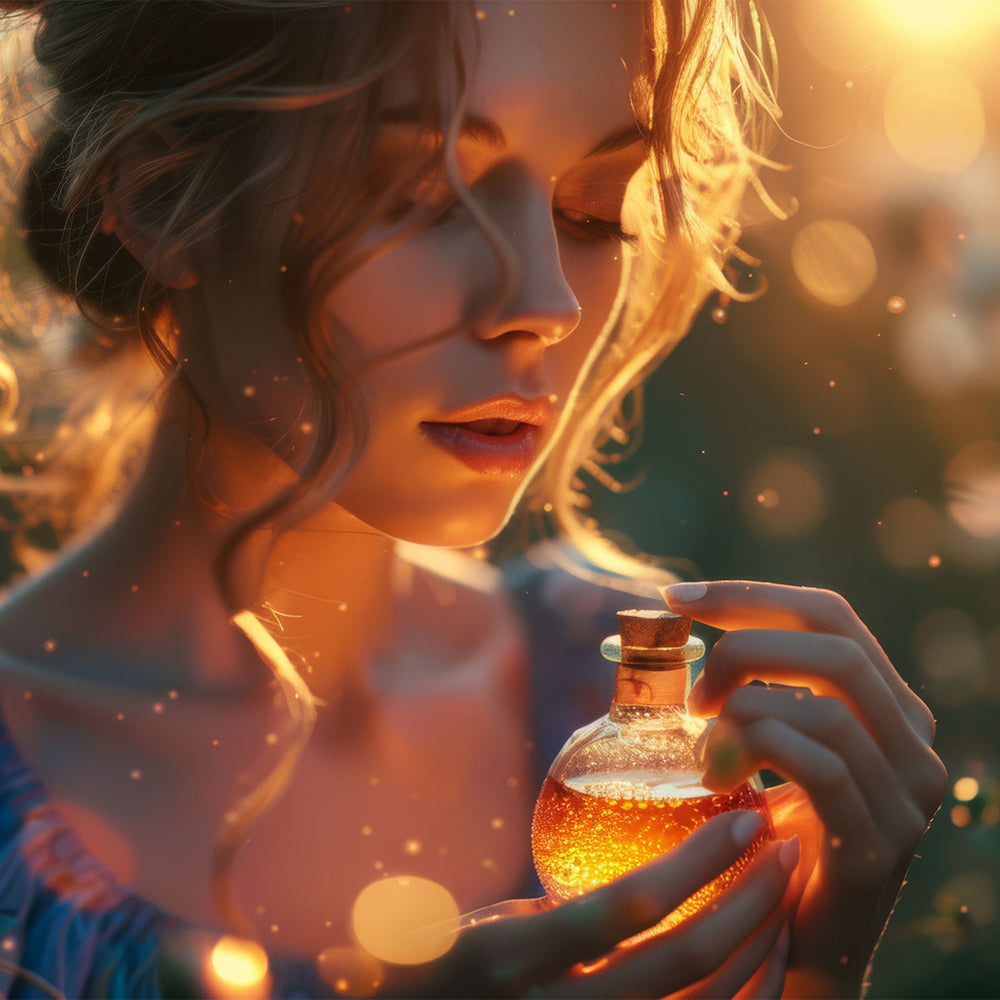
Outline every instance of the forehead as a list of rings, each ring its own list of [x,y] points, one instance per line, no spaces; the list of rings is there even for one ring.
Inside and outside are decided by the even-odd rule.
[[[495,120],[504,131],[510,147],[559,149],[576,156],[582,156],[598,139],[633,120],[628,98],[630,76],[639,62],[642,25],[642,0],[482,0],[475,4],[481,44],[480,57],[466,111]],[[416,85],[410,72],[403,70],[388,77],[382,98],[384,108],[404,104],[416,98]]]

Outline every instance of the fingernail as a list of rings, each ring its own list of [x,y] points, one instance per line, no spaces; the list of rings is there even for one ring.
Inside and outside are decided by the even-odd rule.
[[[707,592],[707,584],[699,582],[677,583],[662,588],[664,599],[670,604],[672,598],[684,603],[694,602],[702,598]]]
[[[761,816],[757,813],[745,811],[732,823],[730,828],[731,836],[737,846],[743,847],[749,844],[760,830],[763,821]]]
[[[783,961],[787,961],[790,951],[790,929],[788,923],[785,923],[775,945],[775,950]]]
[[[791,873],[795,868],[798,862],[800,854],[800,843],[797,835],[793,835],[792,837],[784,842],[779,849],[778,854],[779,862],[783,870],[787,873]]]

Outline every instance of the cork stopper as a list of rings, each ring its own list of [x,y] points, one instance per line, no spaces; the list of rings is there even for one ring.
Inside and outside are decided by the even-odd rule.
[[[622,646],[658,649],[669,647],[683,647],[689,640],[692,622],[691,618],[667,611],[641,610],[623,610],[617,613]]]

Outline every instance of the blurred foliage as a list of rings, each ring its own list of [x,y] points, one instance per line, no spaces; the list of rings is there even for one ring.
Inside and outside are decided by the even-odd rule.
[[[870,997],[996,997],[1000,975],[996,914],[1000,869],[1000,539],[1000,501],[989,467],[958,498],[977,505],[978,522],[961,517],[951,460],[965,445],[1000,439],[1000,214],[992,209],[1000,183],[1000,70],[994,57],[1000,34],[996,5],[969,4],[964,33],[882,31],[876,25],[891,3],[811,3],[766,5],[780,52],[784,137],[773,156],[794,170],[763,177],[781,204],[799,203],[790,221],[761,220],[745,230],[742,246],[761,259],[770,290],[752,304],[709,302],[691,333],[647,385],[645,439],[636,457],[619,472],[623,480],[645,469],[645,484],[623,497],[593,491],[593,516],[649,552],[691,559],[706,578],[758,579],[835,589],[847,597],[910,685],[928,702],[939,724],[935,745],[952,778],[975,777],[978,793],[966,803],[949,794],[923,842],[872,969]],[[928,58],[960,65],[982,97],[987,131],[982,150],[969,167],[948,176],[905,164],[885,139],[883,109],[886,92],[900,66]],[[813,278],[793,266],[795,237],[809,222],[841,219],[865,235],[878,264],[872,285],[847,305],[826,305],[802,283]],[[831,239],[815,262],[817,274],[848,283],[859,268],[845,243]],[[830,68],[839,42],[835,21],[850,44],[866,47],[850,71]],[[828,35],[817,49],[814,13]]]

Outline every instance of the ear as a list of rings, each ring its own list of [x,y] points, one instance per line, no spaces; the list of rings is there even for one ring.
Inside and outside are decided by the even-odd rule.
[[[177,250],[166,257],[159,257],[157,248],[171,209],[171,194],[175,186],[176,174],[167,163],[180,141],[170,130],[160,129],[129,142],[112,170],[102,181],[103,211],[101,229],[104,234],[117,236],[126,251],[162,285],[179,290],[194,287],[199,281],[189,247]]]

